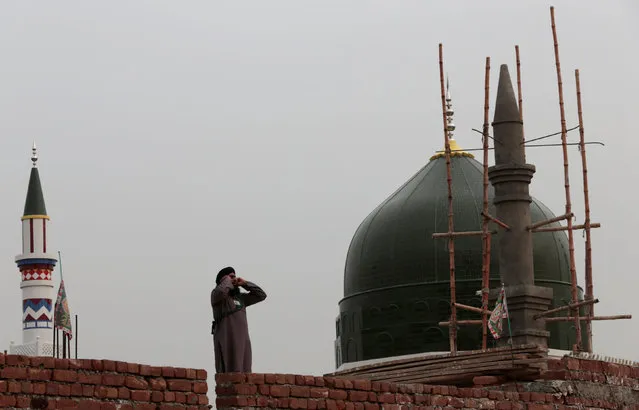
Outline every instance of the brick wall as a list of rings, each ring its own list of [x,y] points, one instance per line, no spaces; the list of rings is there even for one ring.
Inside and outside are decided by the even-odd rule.
[[[434,409],[475,408],[504,410],[511,409],[532,409],[536,410],[593,408],[602,409],[639,409],[639,368],[591,360],[566,358],[559,360],[549,360],[549,371],[538,381],[517,383],[504,381],[492,376],[477,378],[473,387],[436,386],[407,384],[397,384],[360,380],[280,374],[216,374],[217,409],[270,407],[275,408],[306,409],[389,409],[412,408]]]
[[[208,409],[206,370],[165,367],[158,367],[106,360],[87,360],[57,359],[50,357],[29,357],[0,354],[0,408],[28,408],[109,410],[114,409],[126,410],[131,409],[151,410]]]

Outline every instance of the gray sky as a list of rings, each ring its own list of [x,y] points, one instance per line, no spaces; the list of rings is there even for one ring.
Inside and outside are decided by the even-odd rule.
[[[242,276],[263,286],[269,295],[267,301],[249,310],[255,371],[319,374],[333,370],[335,327],[347,248],[358,224],[378,204],[418,170],[442,144],[437,47],[442,40],[456,113],[457,141],[464,147],[480,147],[480,136],[469,129],[482,126],[484,58],[492,56],[493,105],[499,64],[508,63],[514,76],[514,44],[521,46],[525,128],[528,139],[560,130],[560,123],[549,11],[547,2],[301,1],[146,1],[3,2],[0,17],[0,132],[4,142],[0,157],[4,193],[0,208],[0,308],[2,312],[0,347],[21,339],[21,294],[14,256],[20,253],[20,221],[29,175],[31,142],[37,140],[46,205],[51,218],[50,243],[61,250],[70,308],[80,316],[80,356],[213,369],[209,295],[216,271],[232,264]],[[587,139],[605,142],[606,147],[588,147],[592,218],[604,226],[593,234],[595,285],[598,315],[634,313],[639,280],[636,271],[636,183],[639,172],[634,165],[639,145],[630,117],[636,117],[638,84],[636,76],[639,7],[630,0],[592,3],[555,1],[569,128],[577,124],[573,70],[580,67]],[[558,214],[563,213],[564,201],[561,148],[529,150],[528,159],[538,167],[530,190]],[[594,324],[596,352],[637,360],[638,319]],[[579,152],[572,146],[570,153],[574,209],[579,221],[584,221]],[[583,277],[583,238],[575,233],[579,274]]]

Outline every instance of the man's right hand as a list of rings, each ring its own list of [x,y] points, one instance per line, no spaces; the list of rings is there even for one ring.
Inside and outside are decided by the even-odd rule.
[[[238,277],[235,277],[233,280],[233,285],[236,286],[242,286],[246,285],[246,281],[242,278]]]

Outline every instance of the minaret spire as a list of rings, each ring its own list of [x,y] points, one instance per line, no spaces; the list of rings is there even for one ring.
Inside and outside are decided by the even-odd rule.
[[[535,165],[525,164],[525,147],[522,143],[523,137],[523,124],[507,66],[501,64],[493,123],[493,135],[496,142],[494,150],[495,165],[489,168],[489,177],[495,192],[493,202],[495,206],[497,218],[510,227],[499,232],[499,262],[501,278],[505,288],[514,345],[535,343],[546,347],[549,334],[545,329],[545,322],[533,319],[533,315],[547,310],[552,301],[553,289],[535,286],[533,259],[533,246],[532,233],[529,229],[531,221],[529,186],[535,172]]]
[[[29,356],[53,356],[53,308],[54,286],[52,279],[52,273],[57,261],[55,254],[49,252],[50,246],[47,241],[48,225],[49,217],[46,210],[38,169],[36,165],[38,158],[36,145],[34,141],[32,148],[32,165],[22,221],[22,252],[15,260],[21,275],[23,336],[22,345],[11,345],[11,353]]]

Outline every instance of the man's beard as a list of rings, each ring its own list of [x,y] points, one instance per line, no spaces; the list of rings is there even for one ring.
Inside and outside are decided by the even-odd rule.
[[[234,297],[240,294],[240,288],[238,287],[234,287],[233,289],[229,291],[230,296]]]

